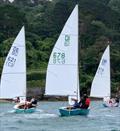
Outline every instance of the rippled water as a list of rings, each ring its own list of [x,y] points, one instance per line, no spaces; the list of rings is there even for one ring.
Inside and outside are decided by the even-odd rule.
[[[14,104],[8,103],[0,103],[0,131],[120,131],[120,107],[112,108],[106,108],[102,106],[102,102],[98,101],[92,101],[91,105],[91,109],[89,114],[86,118],[86,116],[78,116],[64,117],[60,117],[59,114],[58,109],[59,107],[67,105],[67,103],[65,102],[40,102],[36,112],[31,114],[17,114],[12,111]]]

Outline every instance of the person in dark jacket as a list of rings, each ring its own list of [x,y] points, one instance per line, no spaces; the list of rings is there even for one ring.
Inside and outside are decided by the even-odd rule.
[[[36,107],[37,105],[37,99],[34,97],[33,97],[30,102],[32,106],[32,107]]]
[[[17,97],[14,101],[15,103],[19,103],[20,101],[20,97]]]
[[[86,94],[84,94],[83,98],[82,96],[80,103],[79,101],[80,108],[84,109],[88,109],[88,108],[90,105],[90,100]]]

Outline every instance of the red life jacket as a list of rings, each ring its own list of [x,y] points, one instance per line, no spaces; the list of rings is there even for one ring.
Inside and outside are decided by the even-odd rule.
[[[89,106],[90,104],[90,99],[88,97],[85,102],[86,103],[84,104]]]

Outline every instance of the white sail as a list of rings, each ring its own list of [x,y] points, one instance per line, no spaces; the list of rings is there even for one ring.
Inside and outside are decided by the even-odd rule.
[[[110,57],[109,44],[105,51],[102,57],[98,68],[95,76],[92,83],[90,96],[93,97],[103,98],[106,97],[110,97],[110,91],[111,93],[110,88]]]
[[[26,58],[25,41],[25,33],[24,28],[23,26],[21,30],[14,41],[10,50],[7,56],[4,64],[2,73],[1,78],[0,94],[0,98],[6,99],[10,99],[15,97],[18,96],[26,96]]]
[[[46,83],[46,87],[45,94],[48,95],[59,95],[61,96],[77,95],[78,81],[78,5],[76,5],[70,16],[67,21],[56,43],[54,47],[50,57],[48,66],[47,71]]]
[[[78,80],[77,93],[77,99],[79,103],[80,100],[80,92],[79,79],[79,72],[78,75]],[[79,69],[78,68],[78,70],[79,70]]]
[[[68,101],[69,105],[74,105],[75,103],[75,99],[76,99],[78,103],[80,100],[80,92],[79,79],[79,68],[78,70],[78,75],[77,80],[78,78],[77,87],[77,93],[73,95],[69,95],[68,97]]]

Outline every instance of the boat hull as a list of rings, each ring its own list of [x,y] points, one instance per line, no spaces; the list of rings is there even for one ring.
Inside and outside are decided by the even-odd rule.
[[[103,106],[106,107],[119,107],[119,104],[117,103],[111,104],[107,103],[103,103]]]
[[[14,106],[14,112],[17,113],[31,113],[35,112],[36,108],[37,107],[25,108],[27,109],[24,108],[25,104],[25,102],[21,103],[19,103]]]
[[[14,112],[17,113],[31,113],[35,112],[36,108],[30,108],[28,109],[14,109]]]
[[[72,109],[68,109],[65,107],[63,107],[59,109],[59,111],[62,117],[63,116],[70,116],[81,115],[85,115],[85,116],[89,114],[90,109],[78,109],[80,108]]]

